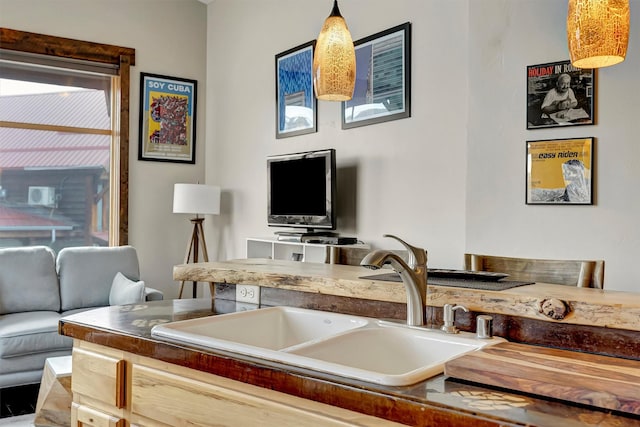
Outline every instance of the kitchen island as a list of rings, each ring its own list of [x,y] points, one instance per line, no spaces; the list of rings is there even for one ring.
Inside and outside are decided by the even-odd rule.
[[[87,425],[124,425],[126,419],[131,425],[246,425],[259,419],[259,425],[361,425],[470,426],[640,426],[640,420],[621,414],[452,380],[440,375],[410,386],[392,387],[358,381],[277,363],[220,351],[209,351],[157,340],[151,336],[151,328],[157,324],[198,317],[224,314],[247,308],[233,301],[219,298],[157,301],[138,305],[107,307],[67,316],[60,323],[60,333],[74,338],[73,383],[74,398],[73,418]]]

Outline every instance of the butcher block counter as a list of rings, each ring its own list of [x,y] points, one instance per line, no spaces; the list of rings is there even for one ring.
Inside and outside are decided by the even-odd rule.
[[[179,406],[162,405],[162,397],[150,396],[151,390],[162,390],[175,403],[185,389],[177,380],[185,378],[192,382],[203,376],[211,376],[232,389],[234,396],[247,392],[255,399],[283,402],[282,396],[289,396],[298,414],[324,414],[322,420],[303,424],[300,417],[290,424],[282,421],[270,425],[374,425],[457,426],[640,426],[634,402],[612,403],[620,395],[595,395],[592,400],[572,400],[570,393],[563,396],[542,393],[545,384],[526,382],[542,354],[550,363],[542,367],[545,375],[553,375],[554,363],[561,361],[562,381],[572,383],[570,360],[584,361],[595,373],[612,372],[597,363],[618,365],[624,368],[616,373],[615,380],[625,387],[621,392],[623,400],[637,390],[639,355],[638,297],[623,293],[537,284],[496,292],[429,285],[427,313],[430,326],[437,327],[442,319],[433,310],[446,303],[465,304],[471,313],[457,313],[456,324],[462,329],[473,330],[475,311],[495,315],[497,334],[518,342],[497,353],[478,354],[492,363],[479,359],[469,366],[450,364],[450,375],[440,375],[410,386],[396,387],[379,385],[218,350],[207,350],[158,340],[151,336],[151,328],[157,324],[205,316],[218,315],[257,307],[235,302],[235,284],[261,285],[261,305],[290,305],[378,317],[402,319],[406,306],[403,284],[360,278],[372,272],[359,267],[256,259],[175,266],[174,280],[215,282],[216,298],[156,301],[132,306],[106,307],[65,317],[60,324],[61,333],[74,338],[74,349],[114,356],[114,365],[135,381],[132,386],[128,381],[120,394],[133,393],[133,403],[125,398],[117,408],[104,408],[134,424],[147,425],[141,413],[166,423],[153,425],[180,425],[177,421],[163,419],[181,411]],[[596,365],[587,353],[547,348],[546,339],[555,343],[576,340],[586,347],[602,340],[611,342],[606,351],[598,344]],[[553,319],[538,310],[541,301],[553,298],[564,301],[570,309],[565,319]],[[200,425],[248,425],[233,419],[228,423],[215,419],[216,410],[204,400],[200,402],[205,414],[197,414]],[[510,357],[509,376],[501,377],[496,359]],[[166,371],[168,384],[163,388],[161,371]],[[531,338],[545,341],[544,345],[530,345]],[[576,376],[577,385],[593,380]],[[531,329],[544,329],[552,332],[530,333]],[[622,358],[603,355],[608,353],[623,354]],[[590,319],[607,327],[587,324]],[[88,399],[85,403],[99,406],[95,400]],[[520,367],[525,375],[518,381]],[[190,395],[189,400],[197,401],[198,396]],[[337,417],[330,422],[325,414]],[[221,400],[211,397],[211,405]],[[519,317],[509,314],[515,310]]]
[[[572,352],[535,346],[512,343],[502,343],[490,348],[484,348],[446,362],[445,367],[445,374],[451,377],[503,388],[516,390],[578,403],[583,403],[640,416],[640,362],[591,354]]]
[[[549,300],[558,300],[570,307],[571,311],[560,323],[636,331],[640,331],[640,293],[634,293],[536,283],[500,291],[483,291],[454,287],[428,285],[426,305],[440,307],[447,303],[463,304],[471,311],[480,311],[555,322],[559,319],[551,319],[540,310],[541,302]],[[301,292],[362,299],[372,301],[406,304],[406,296],[403,283],[365,279],[361,278],[377,274],[376,272],[359,266],[300,262],[283,260],[261,259],[239,259],[231,261],[176,265],[173,269],[173,280],[259,285],[264,288],[274,288]]]

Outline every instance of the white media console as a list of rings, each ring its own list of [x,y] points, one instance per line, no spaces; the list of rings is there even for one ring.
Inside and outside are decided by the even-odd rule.
[[[337,253],[340,248],[349,248],[370,249],[369,244],[339,245],[333,245],[279,240],[275,237],[268,237],[264,238],[247,238],[246,253],[247,258],[266,258],[280,260],[289,260],[309,262],[328,263],[332,263],[336,262]]]

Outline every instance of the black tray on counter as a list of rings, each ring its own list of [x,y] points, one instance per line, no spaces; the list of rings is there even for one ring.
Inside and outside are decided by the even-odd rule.
[[[510,276],[504,273],[477,271],[445,269],[427,269],[427,274],[429,279],[435,279],[439,278],[444,279],[470,280],[488,282],[495,282]],[[362,279],[368,279],[388,281],[395,281],[400,282],[402,281],[399,274],[393,271],[388,273],[381,273],[374,275],[361,276]]]

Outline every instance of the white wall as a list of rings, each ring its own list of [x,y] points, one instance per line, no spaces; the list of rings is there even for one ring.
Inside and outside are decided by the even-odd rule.
[[[226,191],[226,214],[216,219],[220,238],[217,255],[222,259],[245,257],[245,237],[272,236],[275,229],[267,227],[266,160],[267,155],[332,147],[336,149],[338,169],[355,169],[355,183],[338,182],[339,187],[355,186],[355,193],[343,196],[350,205],[355,205],[355,216],[339,224],[339,233],[351,235],[378,246],[399,249],[400,245],[381,236],[385,233],[396,234],[409,242],[429,249],[429,264],[444,267],[460,267],[464,245],[465,219],[466,139],[468,94],[467,25],[467,2],[462,0],[396,0],[392,2],[377,0],[349,0],[340,2],[340,7],[355,40],[408,21],[413,23],[412,38],[412,118],[341,131],[340,103],[318,102],[318,133],[276,140],[275,135],[275,54],[316,38],[324,20],[330,13],[332,1],[292,0],[215,0],[208,7],[208,109],[213,120],[207,122],[207,181],[219,183]]]
[[[640,64],[640,3],[631,0],[631,32],[627,59],[621,64],[597,70],[596,126],[525,130],[526,105],[525,96],[526,66],[569,59],[566,41],[566,24],[567,2],[555,0],[484,0],[470,2],[469,50],[470,54],[469,81],[470,89],[468,146],[467,211],[466,247],[467,251],[527,257],[605,259],[605,288],[640,292],[640,271],[634,266],[640,251],[640,197],[640,169],[637,164],[640,154],[640,87],[638,79]],[[527,140],[559,139],[577,137],[596,137],[595,176],[595,206],[525,206],[525,153]]]
[[[639,62],[636,2],[632,2],[632,28],[628,59],[622,64],[597,72],[597,125],[526,131],[526,66],[568,59],[566,36],[566,0],[493,0],[471,1],[423,0],[386,1],[378,0],[342,0],[339,5],[355,40],[409,20],[413,23],[412,118],[344,131],[340,129],[339,104],[320,102],[318,134],[275,140],[274,54],[315,38],[332,4],[328,1],[263,0],[215,0],[208,7],[208,52],[209,110],[215,112],[207,128],[207,150],[208,180],[220,183],[227,191],[226,214],[217,220],[219,258],[244,257],[244,237],[273,234],[266,224],[265,157],[270,154],[333,147],[337,149],[338,167],[356,167],[355,221],[338,230],[381,247],[398,247],[380,236],[391,232],[429,250],[429,266],[461,268],[463,251],[540,258],[601,258],[606,260],[606,288],[635,291],[640,280],[639,270],[630,268],[639,250],[640,241],[636,225],[640,204],[634,184],[640,181],[640,170],[632,165],[640,156],[637,140],[639,122],[637,71]],[[596,136],[595,206],[525,206],[525,142],[529,140]]]
[[[129,191],[129,242],[138,249],[141,267],[141,275],[148,285],[163,290],[167,298],[177,297],[178,286],[172,279],[172,266],[183,262],[187,240],[191,232],[189,215],[172,214],[173,183],[205,181],[204,130],[207,119],[204,98],[206,87],[205,69],[206,63],[206,5],[196,1],[172,0],[0,0],[0,26],[13,29],[134,48],[136,52],[136,64],[131,70]],[[145,72],[198,80],[201,99],[197,112],[196,165],[138,161],[139,72]]]

